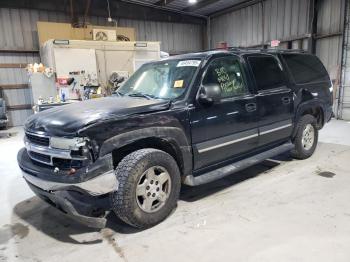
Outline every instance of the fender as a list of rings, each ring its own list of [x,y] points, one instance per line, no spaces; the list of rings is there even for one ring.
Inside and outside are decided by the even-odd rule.
[[[323,101],[317,98],[313,98],[315,99],[305,101],[299,104],[296,109],[294,119],[294,124],[295,122],[294,129],[292,135],[293,139],[295,136],[297,131],[296,126],[297,126],[296,124],[298,120],[306,110],[311,108],[320,107],[324,118],[325,116],[325,111],[326,109]]]
[[[165,140],[176,146],[179,150],[181,154],[182,162],[183,160],[184,175],[190,174],[192,170],[192,148],[186,137],[185,133],[181,128],[173,127],[148,127],[123,133],[112,137],[106,140],[101,146],[99,155],[102,156],[112,152],[114,150],[128,145],[143,139],[152,138],[157,138]]]

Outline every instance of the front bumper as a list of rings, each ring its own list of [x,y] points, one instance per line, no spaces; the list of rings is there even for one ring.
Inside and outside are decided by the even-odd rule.
[[[18,152],[18,163],[22,171],[24,178],[36,195],[50,204],[81,223],[93,228],[103,228],[107,222],[104,216],[110,209],[109,198],[109,193],[114,192],[118,189],[118,183],[113,168],[112,160],[111,156],[107,156],[80,170],[74,175],[68,175],[64,173],[56,173],[52,170],[55,168],[37,164],[30,159],[25,149]]]
[[[107,196],[103,198],[97,198],[87,199],[87,196],[80,196],[80,198],[67,191],[62,191],[48,192],[41,189],[26,181],[34,193],[40,198],[52,206],[56,208],[72,219],[82,224],[92,228],[96,228],[100,229],[105,227],[107,221],[105,217],[107,206],[108,208],[108,200]]]
[[[44,180],[34,176],[22,171],[24,179],[28,182],[45,191],[50,191],[48,192],[54,191],[73,190],[86,193],[92,196],[96,196],[105,194],[113,192],[118,189],[118,182],[114,173],[114,170],[110,170],[110,171],[98,176],[84,182],[76,183],[63,183]]]

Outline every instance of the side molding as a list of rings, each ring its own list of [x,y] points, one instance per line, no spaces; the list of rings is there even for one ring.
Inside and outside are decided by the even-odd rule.
[[[219,179],[239,171],[253,165],[261,162],[267,159],[285,152],[292,149],[295,146],[290,142],[288,142],[270,150],[261,153],[253,156],[231,164],[195,177],[191,175],[186,176],[183,182],[187,185],[192,186],[196,186],[208,183]]]

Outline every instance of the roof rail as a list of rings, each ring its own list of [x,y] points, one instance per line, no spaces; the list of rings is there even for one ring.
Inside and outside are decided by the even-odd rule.
[[[248,51],[265,52],[271,52],[288,53],[307,53],[307,51],[302,49],[281,49],[263,48],[245,47],[229,47],[228,50],[231,51],[239,51],[237,52]]]
[[[260,48],[256,47],[228,47],[228,50],[231,51],[266,51],[267,49]]]
[[[228,47],[226,48],[217,48],[209,49],[202,52],[206,52],[214,51],[231,52],[256,52],[275,53],[308,53],[308,51],[301,49],[276,49],[268,48],[248,47]]]

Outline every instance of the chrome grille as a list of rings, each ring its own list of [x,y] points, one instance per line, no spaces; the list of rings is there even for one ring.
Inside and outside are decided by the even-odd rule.
[[[26,137],[29,142],[38,145],[45,146],[49,146],[50,142],[50,141],[49,137],[41,135],[34,134],[26,132]]]
[[[81,168],[83,161],[87,159],[87,157],[75,154],[77,152],[67,149],[60,149],[54,148],[50,146],[50,137],[45,135],[37,134],[26,132],[25,135],[25,144],[29,157],[34,161],[43,164],[51,166],[59,167],[60,168],[67,169],[72,167],[77,168]]]
[[[47,155],[42,154],[35,152],[31,151],[30,150],[29,155],[32,159],[41,163],[45,163],[50,165],[51,163],[51,157]]]

